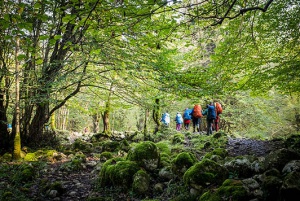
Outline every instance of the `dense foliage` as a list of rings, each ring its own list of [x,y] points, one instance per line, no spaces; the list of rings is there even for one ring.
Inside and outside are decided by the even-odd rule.
[[[275,4],[273,0],[243,1],[203,1],[147,0],[130,1],[108,0],[104,1],[92,0],[83,2],[78,0],[56,1],[7,0],[0,3],[1,12],[0,17],[1,38],[0,63],[0,96],[0,140],[2,152],[12,149],[16,132],[16,128],[20,128],[21,145],[39,146],[41,141],[50,132],[44,133],[50,127],[52,131],[60,130],[81,131],[87,126],[91,132],[102,132],[108,135],[115,130],[144,130],[145,134],[159,131],[161,127],[159,120],[162,112],[168,110],[173,114],[199,102],[204,106],[211,100],[219,100],[226,108],[222,120],[223,130],[243,136],[253,132],[257,136],[269,137],[295,129],[299,131],[299,42],[299,1],[285,0]],[[13,124],[11,136],[7,130],[7,124]],[[251,97],[254,93],[264,95],[261,99]],[[17,111],[20,105],[20,118],[13,114]],[[289,103],[281,106],[281,101]],[[271,115],[279,112],[281,116]]]

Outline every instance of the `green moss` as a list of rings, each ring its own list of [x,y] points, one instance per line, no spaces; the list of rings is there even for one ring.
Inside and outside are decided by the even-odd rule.
[[[162,153],[169,155],[171,155],[171,150],[170,145],[168,141],[162,141],[157,143],[156,144],[156,145],[161,154],[164,154]]]
[[[171,160],[169,155],[165,154],[162,154],[160,158],[160,166],[165,167],[170,165],[171,164]]]
[[[131,186],[133,180],[133,176],[140,168],[136,162],[130,161],[119,161],[121,162],[117,162],[115,166],[112,167],[115,167],[109,170],[111,171],[107,174],[109,174],[114,186],[121,186],[125,188],[126,188],[129,186]]]
[[[27,153],[24,158],[24,161],[38,161],[37,157],[35,153]]]
[[[109,176],[111,176],[108,173],[108,169],[111,168],[109,167],[114,165],[119,161],[124,161],[124,158],[114,158],[107,160],[102,166],[101,170],[99,174],[99,178],[98,182],[100,187],[103,187],[112,185],[112,181],[111,181]]]
[[[143,170],[138,170],[134,175],[133,183],[132,184],[133,192],[143,195],[144,194],[148,191],[149,187],[150,180],[150,176]]]
[[[178,133],[174,135],[172,142],[174,144],[179,143],[183,143],[185,139],[185,136],[183,135],[184,134]]]
[[[229,200],[236,201],[245,200],[249,200],[246,189],[243,187],[243,183],[239,180],[228,179],[223,182],[223,184],[215,191],[210,191],[205,193],[200,197],[199,201],[216,201]]]
[[[191,167],[186,171],[183,177],[183,179],[186,185],[191,185],[191,186],[195,185],[199,185],[205,187],[208,185],[213,184],[219,184],[223,182],[224,180],[228,178],[228,171],[222,166],[213,161],[208,159],[204,159]]]
[[[5,162],[11,161],[12,159],[12,154],[10,153],[5,153],[0,159],[0,161]]]
[[[102,151],[105,152],[103,151],[113,152],[118,151],[120,148],[120,143],[116,141],[107,141],[109,142],[105,142],[102,147]]]
[[[80,139],[76,139],[74,143],[73,144],[73,149],[77,151],[81,151],[85,153],[90,152],[91,152],[91,150],[93,146],[93,144],[86,142]]]
[[[156,146],[153,142],[149,141],[145,141],[138,144],[130,150],[127,156],[127,159],[131,161],[136,161],[139,165],[147,170],[153,170],[157,168],[159,164],[160,160],[160,154]]]
[[[199,199],[199,201],[223,201],[223,199],[215,193],[213,192],[207,191],[209,192],[205,192]]]
[[[132,185],[133,180],[133,176],[140,168],[136,162],[132,161],[125,161],[124,159],[120,158],[115,158],[109,160],[104,163],[99,175],[99,181],[100,187],[111,186],[117,186],[126,189]]]
[[[86,161],[86,157],[83,153],[79,152],[77,153],[76,153],[74,157],[69,161],[65,163],[64,163],[60,166],[61,170],[68,171],[80,170],[84,168],[83,162],[84,164]]]
[[[187,152],[182,152],[181,154],[180,152],[172,162],[172,171],[177,174],[184,174],[185,171],[197,162],[197,160],[193,153]]]
[[[210,152],[205,155],[205,158],[212,159],[210,158],[214,155],[221,156],[219,157],[224,158],[228,156],[228,151],[226,149],[222,148],[218,148],[214,149],[214,150]]]
[[[120,144],[120,149],[126,151],[127,153],[130,149],[130,145],[127,140],[126,141],[125,139],[121,141]]]
[[[100,159],[100,161],[106,161],[112,158],[113,158],[113,154],[110,152],[102,152],[99,157]]]
[[[54,154],[58,152],[55,150],[47,150],[45,151],[48,158],[49,157],[53,157]]]

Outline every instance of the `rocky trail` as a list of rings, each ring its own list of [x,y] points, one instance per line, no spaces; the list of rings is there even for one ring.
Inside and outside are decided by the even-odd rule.
[[[82,201],[87,200],[89,196],[93,193],[93,185],[97,176],[98,171],[95,171],[95,166],[100,159],[93,157],[87,157],[87,165],[82,169],[78,169],[80,170],[67,173],[61,170],[61,166],[63,162],[50,164],[47,168],[42,170],[39,174],[40,176],[35,180],[35,184],[31,189],[31,199],[38,201],[48,201],[53,200],[62,201]],[[228,151],[230,156],[248,155],[263,156],[267,155],[268,153],[281,147],[282,143],[279,141],[265,141],[249,139],[237,138],[229,138],[227,146]],[[42,186],[46,183],[55,184],[56,182],[60,182],[62,186],[61,191],[63,192],[58,192],[57,190],[53,190],[49,189],[47,195],[43,194],[41,190]]]

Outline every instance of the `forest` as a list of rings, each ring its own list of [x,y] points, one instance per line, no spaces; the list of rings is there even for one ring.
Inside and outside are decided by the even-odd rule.
[[[300,195],[300,183],[291,184],[286,181],[300,181],[300,20],[300,1],[294,0],[132,0],[2,0],[0,6],[0,200],[187,200],[202,200],[291,200]],[[223,108],[219,124],[220,130],[214,131],[212,136],[206,136],[207,123],[204,115],[199,132],[195,133],[192,129],[176,131],[175,115],[199,103],[203,109],[212,101],[221,103]],[[271,181],[261,179],[259,183],[261,194],[257,195],[245,183],[246,178],[256,178],[258,174],[277,177]],[[172,120],[167,128],[160,122],[163,112],[168,112]],[[77,190],[73,190],[66,180],[71,179],[76,180]],[[276,156],[283,160],[275,163],[271,153],[281,150]],[[292,160],[294,171],[286,172],[287,166]],[[54,178],[41,178],[52,171]],[[230,151],[245,143],[235,153]],[[260,148],[252,148],[261,143],[267,143]],[[247,161],[241,168],[240,160]],[[249,150],[245,155],[243,149]]]

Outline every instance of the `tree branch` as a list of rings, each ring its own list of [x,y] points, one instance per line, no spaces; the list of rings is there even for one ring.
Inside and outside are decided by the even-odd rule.
[[[260,6],[245,8],[240,9],[239,14],[238,12],[235,16],[231,17],[227,16],[232,9],[234,5],[236,2],[236,0],[231,4],[231,5],[223,17],[216,22],[211,25],[212,26],[221,25],[225,18],[226,19],[234,19],[241,15],[242,15],[247,12],[257,10],[259,10],[263,12],[266,12],[273,1],[274,0],[269,0],[265,5],[264,7],[258,7]]]

